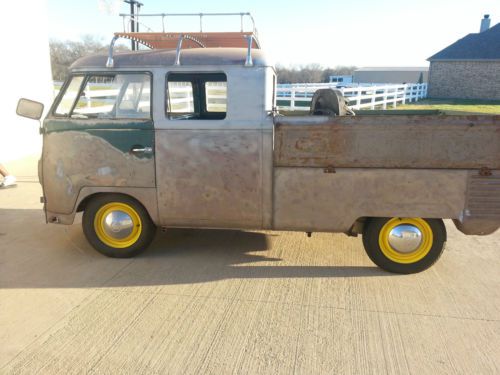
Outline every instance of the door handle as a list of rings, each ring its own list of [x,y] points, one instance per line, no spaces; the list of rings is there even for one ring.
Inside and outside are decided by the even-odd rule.
[[[140,147],[134,147],[131,149],[131,153],[135,153],[152,154],[153,152],[153,151],[152,147],[142,147],[138,146]]]

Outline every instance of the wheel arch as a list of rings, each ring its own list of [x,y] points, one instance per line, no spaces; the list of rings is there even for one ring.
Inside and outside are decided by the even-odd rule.
[[[159,225],[158,209],[156,193],[156,188],[124,188],[120,189],[114,188],[98,188],[92,187],[90,188],[82,188],[77,199],[75,213],[84,211],[90,201],[99,196],[111,194],[117,194],[128,197],[135,200],[138,203],[147,211],[151,219],[155,225]]]
[[[361,234],[363,233],[364,228],[366,224],[371,218],[367,216],[362,216],[364,217],[359,217],[354,221],[352,225],[346,233],[349,236],[356,237]]]
[[[356,237],[358,235],[363,234],[363,232],[365,228],[370,222],[371,221],[378,219],[388,218],[390,217],[378,216],[364,216],[356,219],[353,224],[349,230],[346,234],[350,236]],[[424,220],[432,219],[445,220],[442,218],[427,218],[423,217]],[[454,220],[456,226],[458,227],[456,220]],[[446,236],[446,240],[447,238],[447,232],[445,232]],[[500,227],[500,222],[499,225]]]
[[[94,193],[85,197],[78,203],[77,207],[76,212],[82,212],[86,210],[87,205],[90,201],[98,196],[105,194],[107,193]]]
[[[439,258],[443,252],[447,239],[447,231],[442,218],[395,217],[373,217],[368,220],[364,227],[362,239],[365,250],[370,259],[377,265],[383,269],[392,272],[405,274],[410,273],[420,272],[432,266]],[[397,244],[390,242],[390,230],[401,225],[408,225],[418,228],[420,240],[414,248],[397,247],[402,243]],[[414,239],[416,237],[405,237],[397,235],[392,239],[396,238],[405,239],[405,241]],[[410,247],[416,243],[410,243]]]
[[[156,227],[145,207],[140,201],[128,194],[114,193],[100,193],[92,194],[86,201],[86,205],[82,219],[82,226],[84,234],[90,244],[101,254],[115,258],[129,258],[138,255],[147,249],[154,238]]]

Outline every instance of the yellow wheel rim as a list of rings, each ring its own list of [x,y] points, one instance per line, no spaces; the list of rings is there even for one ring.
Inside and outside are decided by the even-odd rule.
[[[420,218],[393,218],[384,224],[379,234],[379,245],[382,252],[388,259],[396,263],[409,264],[417,262],[425,258],[432,248],[433,242],[433,233],[429,224],[424,220]],[[421,234],[421,242],[416,248],[411,251],[407,252],[398,251],[390,242],[390,236],[394,229],[404,225],[414,226]]]
[[[131,246],[136,243],[140,236],[142,231],[142,223],[139,214],[132,207],[127,204],[119,202],[112,202],[104,205],[97,211],[94,220],[94,227],[97,237],[107,246],[115,248],[126,248]],[[115,217],[122,218],[121,222],[112,222]]]

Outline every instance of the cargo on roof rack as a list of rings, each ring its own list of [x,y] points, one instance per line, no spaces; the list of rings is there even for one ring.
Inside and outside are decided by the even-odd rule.
[[[108,67],[113,67],[114,63],[113,58],[113,51],[114,45],[119,38],[129,39],[137,42],[151,49],[176,49],[175,65],[180,65],[180,55],[182,49],[197,48],[233,48],[237,47],[242,48],[247,48],[247,53],[244,65],[249,66],[253,65],[251,53],[252,48],[257,49],[261,48],[258,39],[254,21],[250,13],[179,13],[140,14],[140,17],[162,17],[162,32],[131,32],[127,31],[115,33],[110,45],[108,59],[106,65]],[[240,16],[241,20],[241,30],[238,32],[203,32],[203,25],[202,21],[204,16]],[[165,19],[168,17],[200,17],[200,32],[166,32],[165,27]],[[244,31],[243,17],[248,16],[252,23],[252,31]],[[129,14],[120,14],[124,19],[124,30],[127,22],[125,22],[126,16],[138,23],[138,16]]]
[[[247,38],[252,38],[252,48],[260,49],[260,44],[256,35],[252,32],[188,32],[184,33],[142,32],[116,32],[115,36],[136,41],[152,49],[176,49],[180,37],[184,36],[185,41],[182,48],[231,48],[238,47],[240,48],[248,46]]]

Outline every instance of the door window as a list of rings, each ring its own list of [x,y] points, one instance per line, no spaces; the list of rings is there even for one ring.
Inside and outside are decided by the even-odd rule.
[[[177,120],[192,119],[220,120],[226,118],[227,108],[227,78],[225,74],[221,73],[170,73],[167,77],[166,113],[169,119]]]
[[[55,111],[55,115],[66,116],[70,113],[73,106],[75,100],[78,95],[81,85],[84,79],[84,76],[73,76],[71,80]]]
[[[194,106],[193,87],[192,82],[174,81],[170,81],[166,84],[168,85],[167,91],[169,95],[167,103],[167,110],[169,114],[195,114]]]
[[[69,116],[76,119],[112,119],[131,118],[146,119],[151,117],[151,75],[146,73],[135,73],[133,74],[94,75],[73,77],[55,112],[56,115]],[[83,89],[80,88],[83,80]]]
[[[208,112],[212,112],[227,113],[227,82],[223,81],[217,81],[213,82],[207,81],[205,84],[205,93],[206,107]]]

